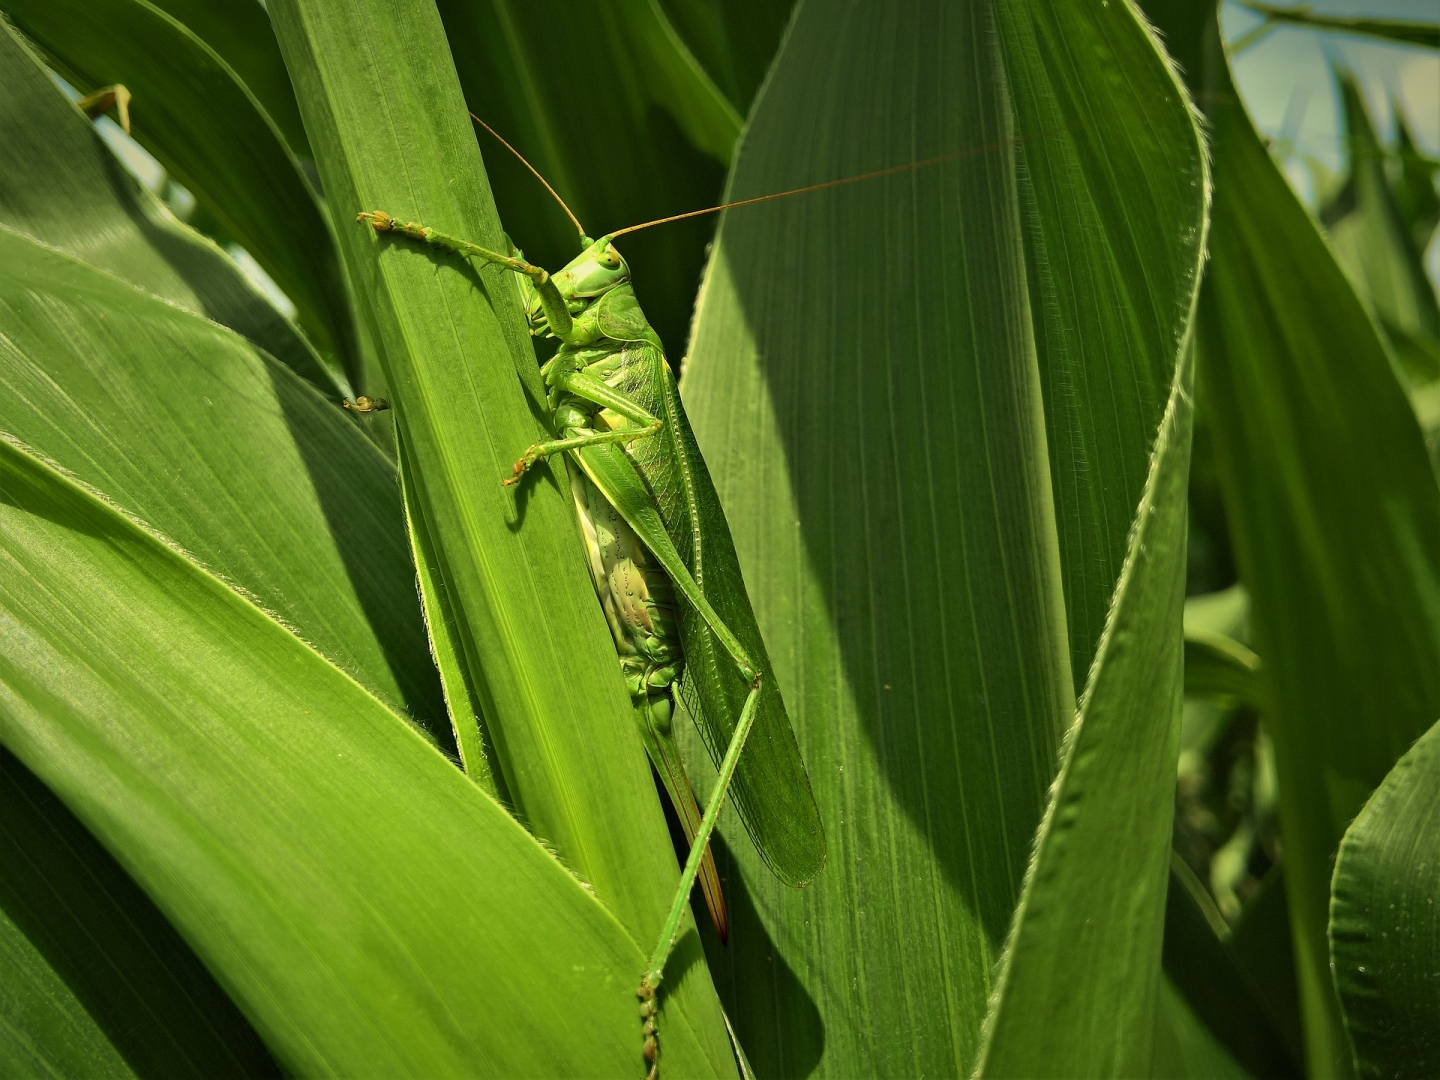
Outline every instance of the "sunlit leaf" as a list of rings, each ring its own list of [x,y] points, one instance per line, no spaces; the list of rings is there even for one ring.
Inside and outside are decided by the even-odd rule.
[[[368,687],[444,738],[448,727],[418,608],[393,467],[338,409],[283,367],[240,338],[68,257],[0,228],[0,428],[98,490],[111,502],[160,532],[255,599]]]
[[[124,168],[8,26],[0,27],[0,52],[7,76],[0,85],[0,140],[9,149],[0,159],[0,222],[111,273],[144,290],[235,329],[329,393],[335,393],[335,383],[304,336],[253,288],[233,261],[208,240],[184,226]]]
[[[443,563],[466,670],[495,749],[494,766],[519,818],[580,874],[638,942],[658,936],[677,882],[678,869],[610,636],[581,556],[580,539],[562,462],[536,469],[519,489],[500,486],[516,458],[543,435],[540,378],[511,279],[495,267],[477,267],[400,239],[382,238],[353,215],[377,208],[498,249],[504,241],[437,12],[424,0],[407,1],[403,18],[384,0],[337,6],[325,0],[275,0],[269,9],[297,90],[327,196],[343,224],[340,244],[387,375],[406,456],[407,477],[424,508],[419,521]],[[720,1011],[694,936],[685,935],[667,981],[664,1030],[691,1029],[693,1058],[673,1049],[677,1071],[728,1073],[735,1068]],[[632,1010],[634,1046],[642,1038]]]

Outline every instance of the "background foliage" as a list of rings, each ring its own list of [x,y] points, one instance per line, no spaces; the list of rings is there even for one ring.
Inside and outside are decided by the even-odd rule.
[[[932,3],[536,2],[251,0],[0,0],[0,773],[0,1069],[14,1075],[641,1075],[633,990],[677,879],[676,854],[579,549],[563,467],[509,493],[497,480],[546,426],[537,357],[505,274],[377,238],[352,215],[380,208],[558,268],[577,250],[573,226],[521,165],[467,122],[467,107],[516,144],[594,233],[709,205],[919,163],[917,168],[625,237],[638,295],[664,342],[727,516],[827,829],[829,866],[802,892],[774,880],[727,809],[714,844],[732,913],[729,944],[687,922],[662,1011],[664,1075],[737,1075],[733,1036],[757,1076],[1429,1076],[1440,1049],[1435,1006],[1440,582],[1440,310],[1425,261],[1440,215],[1436,171],[1401,111],[1389,135],[1353,69],[1333,64],[1346,167],[1331,172],[1286,137],[1262,140],[1236,87],[1231,62],[1270,33],[1363,34],[1413,50],[1440,47],[1433,25],[1249,5],[1222,13],[1208,0]],[[130,88],[133,142],[71,101],[115,82]],[[389,397],[393,411],[362,419],[339,407],[356,392]],[[703,795],[714,772],[689,728],[684,749]]]

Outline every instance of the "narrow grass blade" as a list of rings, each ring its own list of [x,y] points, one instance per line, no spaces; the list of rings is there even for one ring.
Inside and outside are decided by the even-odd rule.
[[[1419,385],[1440,377],[1440,309],[1423,261],[1423,249],[1415,244],[1393,195],[1384,152],[1373,128],[1353,74],[1340,70],[1337,74],[1344,108],[1350,175],[1326,213],[1322,213],[1336,257],[1385,330],[1393,336],[1396,353],[1412,383]]]
[[[300,172],[272,121],[223,60],[189,30],[145,0],[8,0],[6,10],[19,27],[53,57],[77,88],[88,91],[113,83],[124,83],[133,94],[132,115],[135,136],[257,260],[299,310],[299,321],[319,349],[334,357],[354,385],[359,375],[354,320],[329,226],[311,188]]]
[[[286,369],[235,335],[27,238],[0,228],[0,429],[24,442],[190,553],[198,562],[233,583],[380,696],[445,739],[445,710],[424,634],[393,468],[346,416]]]
[[[0,747],[0,1071],[8,1076],[171,1077],[279,1077],[279,1069],[253,1029],[158,909],[84,827],[12,754]]]
[[[235,329],[329,394],[337,394],[334,379],[305,337],[252,286],[234,262],[212,242],[183,225],[121,166],[93,127],[71,103],[8,25],[0,25],[0,60],[7,75],[0,83],[0,141],[8,150],[0,159],[0,222],[111,273],[144,290]]]
[[[1432,21],[1408,20],[1396,18],[1375,18],[1345,14],[1335,15],[1313,11],[1308,4],[1277,4],[1254,0],[1243,0],[1242,6],[1262,15],[1269,21],[1348,34],[1359,34],[1401,43],[1440,48],[1440,25]]]
[[[425,0],[365,0],[340,7],[322,0],[277,0],[269,6],[299,97],[328,198],[343,226],[340,243],[387,374],[409,472],[425,502],[423,521],[449,572],[447,589],[460,619],[468,674],[478,694],[504,789],[520,819],[582,876],[637,941],[650,942],[663,926],[679,871],[607,627],[588,579],[563,464],[537,468],[524,486],[501,488],[515,459],[545,434],[539,374],[508,275],[376,234],[353,216],[360,210],[382,209],[497,249],[504,242],[438,15]],[[677,1071],[728,1073],[734,1068],[719,1006],[693,934],[683,937],[661,1023],[665,1031],[691,1024],[705,1055],[673,1060]],[[638,1019],[631,1017],[636,1053],[641,1041]]]
[[[1440,968],[1440,858],[1440,725],[1431,728],[1400,760],[1345,833],[1335,866],[1329,931],[1334,975],[1356,1056],[1357,1071],[1361,1077],[1406,1080],[1433,1077],[1440,1069],[1440,985],[1434,973]]]
[[[1228,699],[1260,708],[1262,704],[1261,684],[1258,676],[1261,666],[1259,657],[1245,645],[1226,635],[1199,630],[1186,630],[1184,642],[1184,688],[1186,696]]]
[[[1440,218],[1440,195],[1436,189],[1434,177],[1440,172],[1440,162],[1426,155],[1418,148],[1403,109],[1396,103],[1391,103],[1394,110],[1400,171],[1393,190],[1397,206],[1417,248],[1423,251],[1428,247]]]
[[[122,862],[238,1003],[290,1075],[424,1076],[628,1074],[639,1065],[630,974],[645,958],[613,916],[504,811],[375,698],[253,605],[7,437],[0,441],[0,565],[0,738]],[[671,1021],[667,1045],[678,1063],[701,1060],[684,1024]]]
[[[1331,863],[1344,828],[1399,757],[1440,711],[1440,496],[1417,422],[1372,321],[1311,220],[1268,155],[1236,95],[1215,31],[1214,13],[1197,10],[1177,16],[1167,28],[1212,122],[1216,189],[1210,260],[1200,312],[1200,402],[1213,421],[1219,470],[1241,573],[1253,601],[1252,624],[1256,651],[1263,657],[1267,728],[1275,743],[1287,890],[1306,1036],[1306,1069],[1317,1077],[1351,1075],[1350,1054],[1330,976],[1326,934]]]
[[[1288,946],[1288,931],[1282,926],[1281,934],[1253,943],[1256,948],[1240,949],[1208,890],[1181,857],[1172,853],[1170,885],[1167,892],[1163,966],[1166,977],[1180,992],[1191,1009],[1237,1061],[1257,1076],[1298,1080],[1302,1075],[1303,1050],[1296,1010],[1292,1026],[1283,1010],[1284,1000],[1254,975],[1254,952],[1273,947],[1276,940]]]

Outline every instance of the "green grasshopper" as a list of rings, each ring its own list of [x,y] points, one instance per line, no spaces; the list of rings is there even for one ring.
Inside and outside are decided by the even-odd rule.
[[[650,1079],[658,1076],[658,990],[697,876],[721,939],[727,934],[726,911],[708,841],[728,790],[759,854],[780,880],[797,888],[808,884],[824,865],[827,850],[819,812],[745,587],[724,512],[692,432],[660,341],[635,300],[628,266],[612,242],[615,236],[657,223],[634,226],[592,241],[566,206],[580,236],[582,252],[556,275],[525,261],[521,252],[500,253],[377,210],[356,215],[378,232],[402,236],[466,257],[490,261],[519,274],[520,294],[532,335],[558,338],[561,347],[542,368],[556,438],[529,447],[502,483],[513,486],[536,462],[564,454],[593,579],[615,641],[644,745],[692,845],[674,901],[638,991]],[[702,817],[676,747],[672,723],[683,672],[687,705],[719,770],[715,787]]]

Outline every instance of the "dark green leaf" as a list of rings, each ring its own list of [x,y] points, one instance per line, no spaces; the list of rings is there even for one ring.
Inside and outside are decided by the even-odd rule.
[[[1159,986],[1159,997],[1156,1013],[1155,1048],[1149,1071],[1150,1075],[1168,1080],[1246,1080],[1250,1076],[1198,1017],[1170,980],[1162,977]]]
[[[264,6],[257,0],[151,0],[154,5],[182,24],[221,57],[255,98],[282,134],[293,152],[308,157],[310,152],[298,105]]]
[[[1440,172],[1440,162],[1422,154],[1416,145],[1404,112],[1397,104],[1394,108],[1397,136],[1400,173],[1394,184],[1394,193],[1397,207],[1410,229],[1414,244],[1423,252],[1428,247],[1440,218],[1440,196],[1436,192],[1435,178]]]
[[[222,58],[182,25],[145,0],[5,0],[4,8],[22,30],[45,49],[77,87],[86,91],[121,82],[135,95],[131,108],[135,137],[190,190],[231,236],[248,250],[298,308],[300,322],[317,346],[340,362],[352,384],[360,380],[354,322],[329,226],[314,194],[296,166],[277,128]]]
[[[795,5],[785,0],[661,0],[661,5],[678,32],[715,82],[742,116],[747,112],[777,50]]]
[[[1335,977],[1361,1076],[1394,1080],[1433,1077],[1440,1069],[1440,904],[1440,737],[1437,723],[1400,760],[1345,833],[1335,867],[1330,932]]]
[[[275,1076],[279,1071],[252,1028],[152,902],[63,805],[9,752],[0,748],[0,1071],[9,1076],[129,1077],[133,1075],[205,1078]]]
[[[1374,132],[1357,83],[1349,72],[1337,72],[1344,106],[1350,174],[1325,216],[1336,256],[1387,331],[1394,331],[1402,346],[1397,351],[1412,379],[1420,384],[1440,376],[1440,365],[1432,354],[1440,350],[1440,311],[1433,287],[1423,265],[1423,251],[1412,242],[1411,231],[1394,198],[1383,149]]]
[[[1209,269],[1201,307],[1200,403],[1213,420],[1220,473],[1241,572],[1252,599],[1255,649],[1264,659],[1265,722],[1276,747],[1287,890],[1305,1024],[1307,1069],[1314,1075],[1347,1075],[1350,1057],[1331,983],[1326,939],[1330,862],[1344,826],[1410,743],[1440,712],[1440,497],[1415,417],[1363,305],[1257,136],[1231,84],[1215,32],[1213,8],[1157,10],[1209,112],[1213,133],[1216,194]]]
[[[1251,965],[1255,951],[1271,947],[1270,939],[1253,943],[1246,950],[1236,947],[1232,933],[1207,890],[1181,858],[1173,856],[1166,904],[1164,968],[1167,977],[1213,1034],[1241,1064],[1258,1077],[1301,1077],[1303,1053],[1296,1014],[1292,1040],[1286,1017],[1275,1015],[1277,1002],[1269,985],[1256,978]],[[1287,959],[1291,956],[1282,908],[1279,940]]]
[[[1260,687],[1257,675],[1260,669],[1260,658],[1245,645],[1226,635],[1197,630],[1186,630],[1184,654],[1184,682],[1186,696],[1227,698],[1256,708],[1260,705]]]

